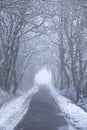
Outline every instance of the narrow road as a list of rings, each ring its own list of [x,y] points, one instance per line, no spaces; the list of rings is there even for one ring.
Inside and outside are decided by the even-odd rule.
[[[46,86],[42,86],[44,87],[41,87],[37,93],[33,96],[30,103],[29,108],[25,116],[24,117],[15,128],[14,130],[68,130],[67,123],[61,112],[56,103],[50,92],[50,91]]]

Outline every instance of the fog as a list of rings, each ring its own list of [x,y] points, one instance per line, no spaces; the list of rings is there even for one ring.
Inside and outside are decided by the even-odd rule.
[[[35,83],[38,84],[44,84],[51,85],[52,83],[52,75],[50,71],[45,68],[41,69],[35,76]]]

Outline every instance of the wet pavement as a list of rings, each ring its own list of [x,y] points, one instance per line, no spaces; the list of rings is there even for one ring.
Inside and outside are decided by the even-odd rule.
[[[67,125],[68,126],[67,122],[62,114],[55,101],[51,94],[49,89],[45,86],[44,86],[39,89],[39,90],[32,98],[29,105],[29,108],[26,114],[23,118],[15,128],[14,130],[68,130],[68,129]]]

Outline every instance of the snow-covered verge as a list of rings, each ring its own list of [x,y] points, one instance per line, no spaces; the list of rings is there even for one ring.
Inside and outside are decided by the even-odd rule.
[[[0,88],[0,107],[1,109],[2,105],[10,100],[11,100],[12,97],[10,96],[12,95],[8,95],[8,93],[4,91]]]
[[[77,104],[78,105],[86,111],[87,111],[87,98],[82,97],[82,100],[81,98]]]
[[[29,102],[31,98],[38,90],[38,89],[39,88],[35,87],[33,88],[24,94],[17,98],[10,101],[9,104],[5,104],[0,110],[0,130],[13,130],[13,129],[19,121],[20,121],[27,111],[29,104]]]
[[[53,88],[51,88],[51,92],[57,103],[61,110],[66,116],[69,120],[72,125],[76,127],[74,128],[77,128],[81,130],[87,130],[87,113],[82,109],[74,104],[68,99],[63,96],[59,93]]]
[[[63,95],[71,100],[75,102],[77,101],[76,92],[75,88],[71,87],[73,88],[69,87],[71,88],[65,88],[62,90],[61,91],[62,95]],[[84,97],[84,95],[80,95],[80,98],[77,104],[76,105],[80,106],[82,108],[87,112],[87,97]]]

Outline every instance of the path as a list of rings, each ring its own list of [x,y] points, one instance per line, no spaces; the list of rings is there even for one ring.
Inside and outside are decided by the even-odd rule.
[[[50,91],[46,86],[42,86],[44,87],[41,87],[37,93],[33,96],[30,102],[29,108],[25,116],[24,117],[15,128],[14,130],[68,130],[68,124],[61,112],[56,103],[50,92]]]

